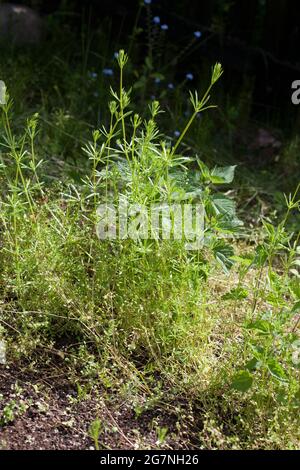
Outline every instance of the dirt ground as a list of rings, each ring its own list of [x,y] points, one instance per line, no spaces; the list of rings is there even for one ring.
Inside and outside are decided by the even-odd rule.
[[[15,450],[72,450],[95,449],[95,441],[90,436],[90,425],[97,418],[102,423],[98,441],[100,449],[153,449],[157,448],[174,449],[185,449],[189,447],[187,443],[188,430],[179,425],[176,415],[169,412],[165,414],[161,407],[155,407],[155,411],[146,411],[139,414],[133,404],[116,395],[104,393],[100,386],[93,386],[92,390],[84,397],[78,398],[78,388],[66,377],[65,373],[54,370],[35,371],[31,373],[15,367],[0,365],[0,449]],[[167,436],[160,443],[158,429],[167,428]]]

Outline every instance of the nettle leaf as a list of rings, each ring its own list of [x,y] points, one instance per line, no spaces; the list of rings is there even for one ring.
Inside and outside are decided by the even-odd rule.
[[[238,232],[243,225],[242,221],[236,218],[226,218],[225,216],[221,217],[216,221],[216,225],[215,229],[224,233],[233,233]]]
[[[219,240],[214,246],[213,249],[213,253],[215,258],[219,263],[222,267],[225,272],[228,273],[232,266],[233,266],[234,262],[231,257],[234,255],[234,251],[232,246],[228,244],[226,244],[223,240]]]
[[[274,358],[268,360],[267,365],[269,371],[273,377],[282,382],[287,382],[288,380],[288,378],[285,371],[278,361]]]
[[[253,377],[249,370],[241,370],[235,374],[232,381],[231,386],[231,388],[244,393],[248,391],[251,387],[253,383]]]
[[[252,359],[247,362],[245,366],[247,370],[249,370],[251,372],[258,369],[260,367],[261,363],[256,357],[253,357]]]
[[[215,194],[211,196],[210,202],[212,209],[214,213],[217,218],[217,229],[230,233],[235,232],[243,225],[243,222],[237,218],[236,213],[236,207],[235,202],[222,194]]]
[[[222,194],[213,194],[211,198],[212,205],[216,214],[217,215],[221,214],[225,215],[229,217],[235,217],[236,215],[236,207],[235,202]]]
[[[234,178],[234,176],[236,165],[232,166],[222,167],[217,167],[212,170],[210,177],[212,183],[217,184],[228,184],[232,182]]]
[[[250,341],[250,346],[253,352],[254,356],[255,357],[262,361],[263,361],[265,356],[266,352],[265,348],[259,344],[251,344],[251,342]]]
[[[221,297],[224,300],[242,300],[247,298],[248,296],[248,291],[245,289],[241,287],[237,287],[237,288],[232,289]]]
[[[261,332],[262,333],[269,333],[271,329],[271,324],[266,320],[262,320],[262,319],[260,320],[252,321],[245,325],[245,328],[248,330],[257,330]]]

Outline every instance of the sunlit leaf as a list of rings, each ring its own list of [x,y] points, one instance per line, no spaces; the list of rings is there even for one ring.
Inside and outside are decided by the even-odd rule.
[[[232,166],[222,167],[216,167],[211,173],[211,181],[215,184],[228,184],[232,182],[234,178],[234,176],[236,165]]]
[[[273,359],[269,359],[267,365],[271,375],[280,381],[285,382],[289,381],[288,380],[286,373],[283,368],[275,358],[271,358]]]

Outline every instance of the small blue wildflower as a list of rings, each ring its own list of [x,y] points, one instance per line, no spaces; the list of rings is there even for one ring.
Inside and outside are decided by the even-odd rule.
[[[151,95],[150,97],[153,102],[156,98],[155,95]]]
[[[169,29],[168,25],[166,24],[162,24],[161,26],[161,30],[165,31]]]
[[[200,37],[201,39],[202,33],[199,31],[195,31],[194,34],[195,38],[199,39]]]
[[[159,16],[155,16],[153,19],[153,23],[156,24],[160,24],[160,17]]]
[[[174,89],[174,87],[173,83],[169,83],[168,86],[169,89],[172,90]]]
[[[88,72],[89,77],[94,79],[97,78],[97,73],[95,72]]]
[[[114,52],[114,58],[117,59],[118,59],[119,53],[118,52]]]
[[[152,3],[152,0],[144,0],[144,4],[149,5]]]
[[[174,131],[174,136],[177,137],[179,137],[180,136],[180,132],[177,130]]]
[[[187,73],[186,75],[186,79],[189,80],[193,80],[194,78],[193,74],[191,73]]]
[[[112,69],[110,68],[104,68],[102,71],[104,75],[109,76],[113,76],[114,73]]]
[[[156,85],[157,84],[160,84],[161,80],[159,77],[156,77],[154,81]]]

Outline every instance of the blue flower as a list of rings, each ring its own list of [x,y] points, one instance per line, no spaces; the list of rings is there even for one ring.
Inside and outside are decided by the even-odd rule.
[[[144,0],[144,4],[149,5],[152,3],[152,0]]]
[[[154,84],[159,84],[161,81],[162,80],[158,77],[156,77],[154,81],[156,83]]]
[[[118,59],[119,55],[119,53],[118,52],[114,52],[114,58],[117,59]]]
[[[89,71],[88,74],[90,78],[95,79],[97,78],[97,74],[98,73]]]
[[[160,24],[160,17],[159,16],[155,16],[153,19],[153,23],[158,24]]]
[[[169,83],[168,86],[169,89],[172,90],[174,89],[174,87],[173,83]]]
[[[162,24],[161,27],[162,30],[165,31],[169,29],[168,25],[166,24]]]
[[[109,76],[113,76],[114,73],[112,69],[110,68],[104,68],[102,71],[104,75]]]
[[[153,102],[156,98],[155,95],[151,95],[150,97]]]
[[[189,80],[193,80],[194,78],[193,74],[191,73],[187,73],[186,75],[186,79]]]
[[[202,33],[199,31],[195,31],[194,34],[195,38],[199,39],[200,37],[201,39]]]
[[[174,136],[177,137],[179,137],[180,136],[180,132],[177,130],[174,131]]]

